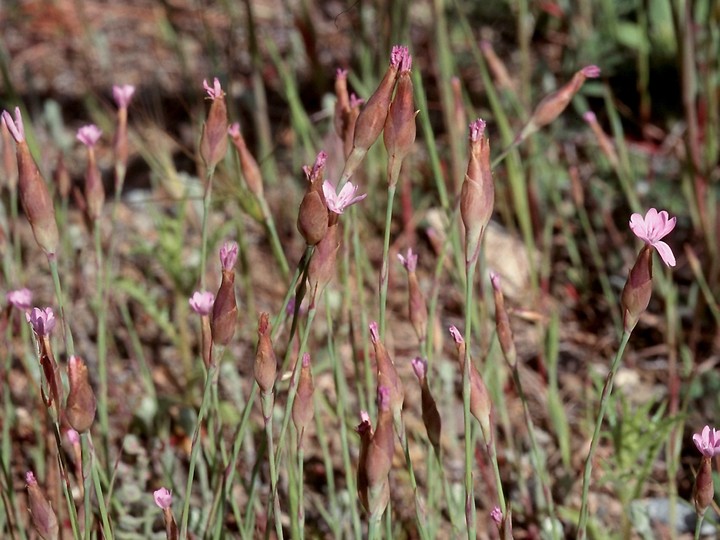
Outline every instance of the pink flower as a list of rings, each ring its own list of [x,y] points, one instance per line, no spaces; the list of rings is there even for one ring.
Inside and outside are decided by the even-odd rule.
[[[189,300],[189,303],[194,312],[202,316],[207,316],[212,312],[215,296],[212,292],[204,291],[196,291]]]
[[[135,87],[131,85],[113,85],[113,97],[119,109],[127,108],[133,95],[135,91]]]
[[[698,450],[704,456],[711,458],[720,453],[720,430],[717,430],[706,425],[701,432],[693,435],[693,440]]]
[[[232,271],[236,263],[238,255],[238,244],[235,242],[227,242],[221,247],[220,252],[220,259],[222,266],[225,271]]]
[[[493,521],[499,526],[502,524],[503,518],[502,512],[500,508],[496,505],[490,513],[490,516]]]
[[[233,138],[239,137],[240,135],[240,126],[238,122],[235,122],[228,127],[228,135]]]
[[[391,65],[399,69],[401,65],[406,59],[410,55],[407,47],[399,45],[392,46],[391,55]]]
[[[588,111],[583,114],[583,119],[587,122],[591,124],[597,122],[597,118],[594,112],[592,111]]]
[[[374,322],[369,323],[369,328],[373,344],[377,343],[379,340],[379,331],[377,322],[373,321]]]
[[[100,138],[103,132],[94,124],[90,124],[82,127],[79,129],[76,135],[76,139],[84,144],[88,147],[94,147],[94,146]]]
[[[460,344],[464,343],[464,339],[462,335],[455,325],[449,327],[449,331],[454,340],[455,340],[456,344]]]
[[[676,260],[670,247],[664,242],[660,240],[671,232],[674,228],[676,224],[676,217],[670,219],[667,211],[662,211],[658,212],[655,208],[651,208],[647,212],[644,219],[640,214],[636,213],[632,214],[630,221],[630,227],[634,234],[639,238],[656,249],[666,265],[671,267],[676,265]]]
[[[17,143],[24,142],[25,138],[24,126],[22,116],[19,107],[15,107],[15,121],[7,110],[2,112],[2,117],[8,129]]]
[[[402,254],[398,254],[398,258],[408,272],[411,273],[416,271],[418,258],[417,254],[412,251],[412,248],[408,248],[407,255],[403,256]]]
[[[595,65],[589,65],[582,68],[581,72],[585,77],[590,78],[596,78],[600,76],[601,71],[599,67]]]
[[[25,477],[27,486],[36,485],[37,481],[33,472],[31,471],[27,471]]]
[[[153,492],[153,495],[155,503],[158,507],[164,510],[168,509],[172,504],[172,495],[170,491],[166,488],[163,487]]]
[[[486,127],[486,123],[483,119],[478,119],[469,125],[469,129],[470,133],[469,137],[472,142],[478,142],[482,137],[484,133]]]
[[[225,94],[222,89],[219,81],[217,77],[215,77],[213,83],[213,88],[208,84],[207,80],[203,80],[203,86],[207,93],[210,99],[214,100],[223,97]]]
[[[417,357],[413,359],[412,358],[411,363],[412,367],[415,374],[421,382],[425,378],[427,371],[427,361],[421,357]]]
[[[10,291],[6,294],[6,298],[7,302],[17,309],[25,311],[31,308],[32,302],[32,292],[26,288]]]
[[[66,432],[66,436],[69,442],[74,445],[79,443],[80,441],[80,436],[78,432],[74,429],[71,428]]]
[[[41,308],[34,307],[30,313],[26,313],[26,319],[31,325],[36,335],[40,337],[49,335],[55,327],[56,322],[53,311],[51,307]]]
[[[364,199],[368,194],[364,194],[359,196],[355,196],[359,186],[354,186],[351,182],[347,182],[338,194],[335,188],[330,182],[326,181],[323,184],[323,191],[326,201],[328,209],[337,214],[342,214],[345,209],[351,205]]]

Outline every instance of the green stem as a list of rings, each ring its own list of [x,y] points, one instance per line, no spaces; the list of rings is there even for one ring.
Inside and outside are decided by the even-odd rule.
[[[99,380],[98,413],[102,438],[101,441],[103,454],[108,468],[110,463],[109,448],[109,423],[108,406],[107,352],[106,330],[107,326],[107,313],[104,290],[104,271],[100,221],[96,219],[93,223],[97,274],[96,287],[97,335],[98,374]]]
[[[280,266],[283,277],[287,280],[290,275],[290,272],[288,262],[276,229],[275,223],[271,212],[266,200],[263,196],[257,199],[261,209],[266,227],[270,237],[271,247],[276,260]]]
[[[305,522],[304,499],[304,449],[302,445],[302,440],[298,445],[297,457],[298,471],[297,487],[298,499],[298,520],[299,536],[300,540],[304,540],[305,536]],[[302,432],[297,437],[303,437]]]
[[[277,490],[278,477],[274,450],[272,412],[274,401],[274,393],[267,394],[261,393],[262,410],[265,423],[265,429],[267,444],[267,453],[270,472],[271,488],[271,493],[276,534],[279,540],[283,540],[283,534],[279,496]]]
[[[422,505],[415,476],[413,465],[410,457],[408,440],[404,424],[401,417],[395,420],[395,427],[398,432],[401,443],[404,453],[406,464],[409,474],[411,486],[414,494],[415,502],[416,518],[418,530],[421,539],[425,540],[429,538],[426,527],[425,518],[423,515]]]
[[[209,167],[206,173],[206,186],[203,198],[202,236],[201,247],[200,274],[200,287],[203,291],[205,287],[205,269],[207,257],[207,238],[208,234],[207,227],[208,216],[210,211],[210,206],[212,194],[212,186],[214,174],[214,167]]]
[[[83,456],[89,456],[90,460],[91,472],[100,514],[101,516],[103,531],[103,535],[106,540],[113,540],[113,534],[107,510],[104,499],[98,466],[95,453],[93,449],[89,433],[84,433],[81,438],[83,449]]]
[[[72,356],[75,354],[73,337],[67,319],[65,309],[64,299],[58,271],[58,264],[56,255],[48,255],[48,261],[51,272],[57,300],[60,313],[62,318],[64,334],[66,345],[66,349],[68,356]]]
[[[474,490],[472,469],[473,465],[473,443],[470,407],[470,396],[471,388],[470,384],[471,370],[470,338],[472,333],[472,307],[474,274],[476,260],[466,263],[465,334],[465,354],[463,370],[463,410],[465,441],[465,505],[467,532],[468,540],[476,540],[476,516],[474,500]]]
[[[213,362],[207,372],[202,401],[192,439],[192,447],[182,513],[181,518],[180,539],[187,539],[189,511],[192,487],[195,469],[198,455],[201,444],[199,442],[199,436],[203,419],[206,413],[210,401],[212,383],[215,378],[215,372],[218,368],[217,364]]]
[[[624,352],[631,335],[631,330],[624,330],[619,347],[612,364],[602,391],[599,411],[597,417],[589,451],[586,460],[583,475],[583,486],[580,513],[577,536],[578,540],[582,540],[585,538],[588,518],[588,496],[591,479],[592,463],[599,439],[601,427],[609,402],[609,398],[612,391],[615,376],[620,366]]]
[[[698,517],[696,521],[696,525],[694,535],[694,540],[699,540],[700,538],[703,520],[704,520],[704,514],[703,514]]]
[[[390,184],[388,188],[388,199],[386,213],[382,263],[380,279],[380,307],[379,326],[380,340],[384,339],[386,323],[386,309],[389,275],[388,259],[393,206],[394,198],[396,190],[396,184]]]

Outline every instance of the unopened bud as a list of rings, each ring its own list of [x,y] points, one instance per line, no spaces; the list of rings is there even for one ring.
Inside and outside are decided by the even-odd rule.
[[[18,178],[18,170],[16,164],[16,160],[12,148],[12,137],[4,116],[0,116],[0,137],[2,148],[2,157],[0,173],[0,182],[4,182],[7,186],[10,192],[15,192],[17,188]]]
[[[70,389],[69,390],[65,411],[68,422],[73,429],[80,433],[87,431],[91,427],[95,417],[96,409],[96,398],[89,381],[87,366],[81,358],[77,356],[70,356],[68,363],[68,376]]]
[[[365,102],[353,93],[350,96],[350,108],[348,112],[344,129],[344,135],[342,136],[343,146],[343,154],[346,160],[349,158],[353,150],[353,141],[356,124],[358,118],[361,110],[361,105]]]
[[[385,346],[380,339],[377,322],[371,322],[369,326],[372,342],[374,347],[377,370],[377,383],[379,388],[387,389],[390,406],[394,416],[399,418],[404,402],[404,389],[400,378],[393,362]]]
[[[45,497],[32,472],[26,472],[26,484],[28,495],[28,501],[29,511],[34,528],[43,540],[57,540],[59,533],[59,527],[57,518],[49,502]]]
[[[406,258],[398,253],[399,259],[408,272],[408,307],[409,317],[418,338],[421,343],[425,341],[427,334],[427,308],[425,299],[420,287],[418,278],[416,272],[417,260],[417,256],[409,247]]]
[[[630,332],[634,329],[642,313],[647,309],[652,293],[652,247],[649,245],[645,245],[640,252],[634,265],[630,271],[629,275],[621,295],[621,301],[625,331]]]
[[[223,269],[221,284],[216,295],[213,307],[213,313],[211,323],[212,337],[215,344],[226,346],[232,339],[234,335],[237,323],[237,315],[238,311],[234,285],[235,273],[231,270],[227,270]]]
[[[451,88],[453,96],[453,119],[457,132],[459,133],[463,132],[467,123],[467,117],[463,100],[461,82],[457,76],[453,76],[451,80]]]
[[[299,439],[298,445],[302,445],[304,431],[306,427],[312,420],[314,411],[313,397],[314,387],[310,359],[310,355],[304,352],[301,362],[301,368],[296,395],[292,409],[292,419],[295,427],[298,433]]]
[[[347,160],[340,182],[342,184],[351,177],[364,158],[368,150],[377,139],[382,131],[388,112],[398,72],[403,59],[409,54],[406,47],[394,46],[391,53],[391,60],[384,76],[376,90],[368,100],[356,120],[353,141],[353,149]]]
[[[18,186],[23,209],[33,231],[34,236],[39,247],[49,256],[54,256],[58,247],[59,237],[53,203],[46,185],[30,153],[24,134],[24,127],[22,118],[19,108],[15,108],[15,122],[7,111],[3,111],[2,115],[8,128],[16,141],[16,157],[18,169]]]
[[[480,48],[483,55],[493,76],[497,87],[512,90],[514,85],[507,69],[503,62],[496,53],[490,41],[482,40],[480,43]]]
[[[442,421],[436,403],[431,393],[427,379],[427,361],[418,357],[412,360],[412,366],[415,373],[419,380],[421,387],[421,406],[423,422],[425,426],[428,438],[433,446],[437,455],[440,454],[441,429]]]
[[[393,414],[391,410],[390,389],[378,386],[378,421],[377,428],[370,442],[367,453],[366,468],[369,494],[368,501],[368,509],[371,515],[375,518],[379,517],[384,511],[389,500],[389,473],[392,467],[392,462],[394,451]]]
[[[312,169],[308,167],[304,168],[308,181],[308,187],[299,209],[297,224],[298,230],[309,246],[317,245],[326,235],[328,229],[329,217],[323,189],[323,176],[327,155],[321,151],[318,155]]]
[[[225,94],[221,87],[219,80],[215,77],[212,88],[204,79],[203,84],[208,96],[212,101],[206,122],[203,127],[200,144],[200,154],[207,169],[213,169],[225,156],[227,149],[227,133],[228,127],[226,103],[225,102]]]
[[[336,77],[334,86],[336,98],[334,113],[334,125],[336,133],[341,140],[344,139],[345,133],[347,127],[348,117],[351,109],[347,84],[347,70],[337,68]]]
[[[494,182],[492,176],[490,161],[490,148],[488,139],[484,136],[485,122],[479,119],[470,125],[469,141],[470,145],[470,154],[465,179],[463,183],[460,198],[460,207],[462,220],[465,227],[465,257],[468,264],[476,261],[479,255],[483,234],[492,214],[494,206]]]
[[[332,278],[334,276],[337,256],[340,245],[339,224],[336,222],[327,228],[326,234],[316,246],[308,267],[308,281],[310,289],[310,296],[312,304]]]
[[[268,314],[264,312],[260,314],[258,325],[258,339],[254,369],[254,373],[255,379],[263,394],[268,394],[272,393],[275,382],[277,369],[277,362],[271,339],[271,328]]]
[[[100,217],[105,198],[105,192],[100,171],[97,165],[95,154],[95,146],[101,136],[101,132],[97,126],[90,124],[79,129],[76,138],[87,147],[88,155],[88,160],[85,177],[85,188],[84,195],[87,208],[87,215],[91,221],[96,221]]]
[[[529,121],[515,138],[515,143],[518,143],[526,139],[527,137],[553,121],[564,111],[574,96],[580,89],[587,78],[597,78],[600,74],[600,70],[597,66],[591,65],[583,68],[574,74],[573,78],[559,89],[543,98],[536,107]]]
[[[62,201],[67,201],[72,190],[72,181],[62,153],[59,154],[53,176],[54,182],[57,188],[57,192],[58,192]]]
[[[414,143],[416,135],[416,128],[415,119],[417,112],[414,108],[413,87],[410,72],[412,61],[412,56],[408,53],[402,59],[397,82],[397,88],[384,124],[383,136],[386,149],[388,153],[388,177],[391,186],[397,182],[403,160],[409,153]]]
[[[693,499],[696,511],[699,517],[703,515],[714,499],[714,489],[711,462],[711,458],[703,455],[700,467],[696,476],[693,492]]]
[[[500,277],[491,271],[490,277],[493,288],[495,305],[496,332],[505,358],[509,366],[514,369],[516,365],[517,355],[508,315],[505,307],[503,294],[500,285]]]
[[[262,174],[259,165],[254,157],[247,147],[246,143],[240,131],[239,123],[234,123],[228,128],[228,132],[235,147],[239,158],[242,173],[249,190],[255,197],[259,199],[264,197],[264,192]]]

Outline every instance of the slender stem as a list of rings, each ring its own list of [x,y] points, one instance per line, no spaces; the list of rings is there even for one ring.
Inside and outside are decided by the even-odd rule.
[[[212,194],[212,187],[214,172],[214,167],[209,167],[206,173],[206,186],[203,199],[202,237],[201,246],[200,275],[201,290],[205,288],[205,269],[207,257],[207,238],[208,234],[207,227],[208,217],[210,210],[210,205]]]
[[[388,274],[389,270],[388,261],[390,237],[394,198],[396,190],[396,184],[391,184],[388,188],[388,200],[386,212],[385,226],[382,263],[380,279],[380,306],[379,327],[380,339],[384,339],[386,323],[386,307],[388,287]]]
[[[475,510],[473,476],[472,470],[473,464],[473,446],[472,427],[470,415],[470,385],[471,367],[470,340],[472,333],[472,307],[474,274],[476,261],[466,263],[465,334],[465,354],[463,370],[463,409],[465,440],[465,508],[468,540],[476,540],[476,514]]]
[[[601,395],[600,407],[596,421],[589,451],[586,460],[583,475],[583,485],[581,505],[577,536],[578,540],[584,539],[586,535],[586,531],[588,516],[588,497],[591,478],[592,464],[599,438],[602,422],[609,403],[609,398],[612,391],[615,376],[620,366],[624,352],[631,335],[631,330],[624,330],[618,350],[613,361],[604,386]]]
[[[297,486],[298,494],[298,518],[299,536],[300,540],[304,540],[305,536],[305,522],[304,499],[304,449],[301,440],[298,446],[297,456],[298,472]],[[303,437],[302,432],[297,437]]]
[[[63,327],[66,345],[66,349],[68,356],[72,356],[75,354],[73,337],[67,319],[65,309],[64,298],[59,276],[57,259],[56,255],[48,255],[48,261],[51,272],[57,300],[63,323]]]
[[[278,539],[283,540],[283,534],[279,496],[277,490],[277,485],[278,477],[274,450],[272,412],[274,401],[274,393],[267,394],[261,393],[262,410],[264,418],[267,447],[267,453],[270,472],[271,487],[271,491],[270,495],[272,500],[275,528]]]
[[[213,362],[207,372],[202,401],[192,439],[192,447],[182,513],[181,518],[180,539],[187,539],[190,501],[195,469],[200,446],[199,440],[199,436],[203,419],[206,413],[210,400],[211,393],[210,391],[212,383],[215,377],[215,372],[218,368],[217,364]]]
[[[694,533],[694,540],[699,540],[701,535],[701,531],[704,518],[704,513],[700,515],[699,515],[696,521],[696,525]]]
[[[283,276],[286,280],[290,276],[290,272],[288,262],[276,229],[275,223],[272,214],[265,198],[261,197],[257,199],[261,209],[266,227],[270,237],[271,247],[276,260],[280,266],[280,269]]]
[[[83,446],[83,455],[89,455],[90,459],[91,472],[100,514],[101,516],[103,531],[103,535],[106,540],[113,540],[113,535],[112,528],[110,523],[106,505],[104,499],[98,466],[95,453],[91,442],[89,433],[84,433],[81,438]]]
[[[109,448],[109,432],[107,362],[106,330],[107,326],[107,313],[105,302],[104,283],[104,271],[100,220],[94,220],[93,224],[94,234],[97,278],[96,285],[97,335],[97,348],[99,387],[98,406],[98,413],[102,439],[101,438],[102,450],[108,468],[110,463]]]
[[[416,479],[412,462],[410,457],[408,440],[404,424],[402,418],[396,419],[395,427],[398,432],[401,443],[404,453],[406,464],[408,469],[411,486],[414,494],[417,526],[420,538],[424,540],[429,538],[426,525]]]

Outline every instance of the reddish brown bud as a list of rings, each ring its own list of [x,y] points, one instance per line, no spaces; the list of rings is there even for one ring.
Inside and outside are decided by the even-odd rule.
[[[566,108],[575,94],[579,91],[587,78],[597,78],[600,74],[600,69],[596,66],[591,65],[585,67],[574,74],[573,78],[559,89],[543,98],[536,107],[529,121],[515,138],[515,142],[518,143],[524,140],[530,135],[555,120]]]
[[[336,101],[334,111],[334,125],[337,135],[342,139],[344,138],[349,114],[351,109],[350,104],[350,100],[347,85],[347,70],[337,69],[334,90],[335,88]]]
[[[301,368],[296,395],[292,409],[292,419],[299,436],[298,446],[302,445],[304,431],[307,425],[311,422],[314,412],[313,394],[314,390],[314,386],[310,361],[310,354],[304,353],[301,362]]]
[[[329,226],[325,235],[317,245],[309,264],[308,271],[308,281],[310,289],[311,304],[315,300],[332,278],[334,275],[338,250],[340,245],[339,224],[337,221]]]
[[[699,470],[696,476],[693,492],[693,499],[696,511],[699,516],[703,515],[712,502],[714,497],[714,489],[711,462],[711,457],[703,456]]]
[[[235,123],[229,128],[228,132],[235,147],[239,158],[242,173],[249,190],[258,199],[263,198],[264,194],[262,174],[258,164],[251,152],[250,152],[240,131],[239,124]]]
[[[114,157],[116,165],[121,166],[124,170],[127,166],[129,151],[128,138],[127,121],[128,111],[126,107],[122,107],[118,109],[117,116],[117,129],[114,136],[113,143]]]
[[[350,108],[347,114],[346,121],[344,128],[344,133],[342,137],[343,143],[343,150],[346,161],[352,153],[354,133],[356,123],[360,113],[360,107],[364,100],[357,98],[355,94],[351,94],[350,101]]]
[[[480,42],[480,48],[485,59],[495,80],[497,87],[512,90],[514,85],[506,67],[502,61],[495,52],[491,43],[491,42],[484,40]]]
[[[631,332],[636,325],[641,314],[647,309],[652,293],[652,246],[646,244],[640,252],[634,265],[630,271],[629,275],[621,295],[621,303],[623,311],[624,327],[626,331]]]
[[[392,467],[392,462],[394,451],[393,414],[391,410],[390,395],[390,390],[379,385],[378,392],[378,421],[377,428],[370,442],[367,453],[366,468],[369,495],[368,500],[368,509],[372,517],[377,518],[385,511],[389,498],[389,473]]]
[[[467,118],[462,96],[462,91],[460,79],[455,75],[451,80],[451,87],[453,95],[453,116],[455,125],[458,133],[462,132],[467,124]]]
[[[344,184],[353,174],[364,158],[368,150],[377,139],[382,131],[388,112],[397,76],[402,60],[408,53],[405,47],[395,46],[392,51],[390,64],[384,76],[376,90],[368,100],[356,120],[354,134],[352,151],[346,162],[339,184]]]
[[[18,178],[18,170],[16,164],[16,160],[13,154],[12,137],[4,117],[0,117],[0,136],[2,147],[2,159],[0,173],[0,181],[6,184],[10,192],[14,192],[17,188]]]
[[[200,144],[200,154],[207,169],[213,169],[225,156],[227,149],[227,134],[228,126],[226,105],[223,91],[217,78],[215,78],[213,87],[210,87],[206,81],[203,83],[209,97],[212,101],[208,114],[207,119],[203,127]]]
[[[254,369],[254,376],[263,394],[268,394],[272,393],[275,382],[277,369],[277,362],[271,339],[271,327],[268,314],[264,312],[260,314],[258,325],[258,339]]]
[[[317,245],[326,235],[328,230],[329,215],[322,187],[324,170],[327,156],[322,150],[318,155],[312,168],[304,167],[308,182],[307,191],[300,205],[297,223],[297,228],[309,246]]]
[[[57,192],[59,193],[61,200],[65,201],[69,198],[72,188],[72,182],[64,160],[63,154],[59,154],[53,177],[54,182],[57,188]]]
[[[70,389],[68,395],[65,412],[67,420],[71,427],[79,433],[82,433],[90,429],[94,420],[96,411],[96,399],[92,388],[89,382],[88,371],[87,367],[82,359],[76,356],[71,356],[68,362],[68,376]]]
[[[408,307],[409,317],[418,338],[421,343],[425,341],[427,333],[427,308],[424,296],[420,288],[419,281],[416,274],[417,260],[417,255],[409,248],[406,257],[398,253],[398,257],[408,273],[408,288],[409,292],[408,301]]]
[[[390,408],[396,418],[400,418],[400,414],[404,403],[404,389],[400,378],[396,370],[394,363],[389,354],[386,348],[380,339],[377,323],[373,322],[369,325],[370,327],[371,339],[374,347],[377,370],[377,383],[379,388],[385,388],[389,395]]]
[[[428,437],[437,455],[440,455],[441,428],[442,424],[440,415],[435,401],[431,393],[427,379],[427,362],[423,359],[418,357],[412,360],[412,366],[415,373],[419,380],[421,387],[421,406],[423,422],[425,426]]]
[[[467,170],[460,197],[460,207],[462,220],[465,227],[465,255],[467,264],[478,260],[483,234],[492,214],[494,206],[494,185],[490,163],[490,147],[488,139],[484,136],[485,122],[479,119],[470,125],[470,155]]]
[[[59,533],[59,525],[55,514],[49,502],[45,497],[32,472],[26,472],[26,484],[28,495],[28,501],[29,511],[34,528],[43,540],[57,540]]]
[[[237,322],[237,315],[238,311],[234,286],[235,272],[223,269],[221,284],[216,295],[213,307],[213,314],[211,322],[212,337],[215,344],[224,346],[228,345],[234,335]]]
[[[498,275],[491,272],[490,278],[493,288],[495,304],[495,310],[496,330],[503,354],[508,364],[511,368],[515,368],[517,357],[516,349],[514,343],[513,337],[508,315],[504,303],[504,297],[500,285],[500,279]]]
[[[54,405],[57,418],[61,417],[61,409],[64,399],[64,389],[59,367],[54,357],[50,344],[49,336],[38,336],[40,343],[40,364],[47,384],[48,396],[43,392],[43,398],[46,406],[50,407]]]
[[[412,148],[416,135],[415,117],[417,113],[414,108],[413,87],[410,74],[411,57],[408,53],[403,59],[397,82],[397,88],[384,125],[384,142],[388,155],[388,178],[392,186],[396,183],[400,172],[401,164]]]

